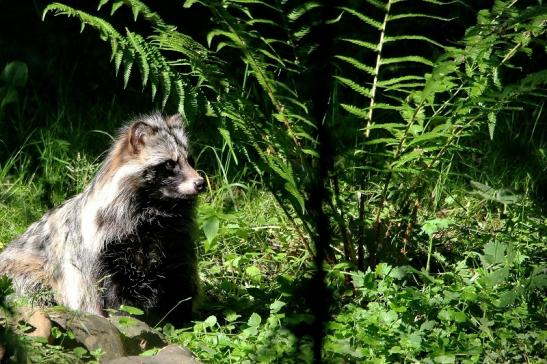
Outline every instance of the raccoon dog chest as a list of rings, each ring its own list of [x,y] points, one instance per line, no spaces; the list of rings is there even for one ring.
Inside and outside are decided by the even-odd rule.
[[[175,316],[187,317],[198,295],[199,287],[194,235],[195,227],[194,208],[196,195],[204,188],[204,180],[191,166],[187,139],[179,114],[166,119],[157,113],[137,118],[123,127],[95,177],[83,192],[47,213],[11,243],[0,254],[0,273],[10,276],[17,293],[31,296],[45,290],[52,292],[54,301],[73,309],[100,314],[107,308],[116,308],[121,304],[133,305],[161,313],[173,309]]]
[[[193,201],[172,203],[168,208],[161,209],[148,207],[144,209],[141,220],[134,232],[120,239],[110,242],[100,256],[100,266],[104,273],[100,285],[105,307],[117,307],[122,304],[131,305],[149,310],[162,305],[161,299],[165,299],[174,293],[169,290],[186,291],[190,298],[195,289],[195,258],[194,245],[190,243],[193,239],[193,232],[188,229],[193,223],[192,216],[187,216],[194,208]],[[171,305],[177,303],[170,300]]]

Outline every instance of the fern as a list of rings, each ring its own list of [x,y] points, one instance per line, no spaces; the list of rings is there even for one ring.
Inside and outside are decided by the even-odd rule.
[[[141,1],[137,0],[100,0],[98,7],[98,11],[99,10],[108,3],[112,3],[110,15],[113,15],[117,10],[123,6],[127,6],[131,9],[135,23],[138,19],[139,15],[143,15],[141,16],[155,26],[153,27],[161,29],[168,30],[170,29],[163,20],[158,13],[153,11],[145,4]]]
[[[530,100],[545,101],[546,71],[540,71],[506,84],[503,79],[517,57],[530,55],[540,46],[545,33],[545,9],[540,6],[515,11],[516,2],[497,1],[493,10],[478,12],[477,26],[469,29],[460,44],[446,44],[422,29],[423,21],[443,25],[451,20],[438,15],[443,8],[461,6],[459,2],[424,0],[409,2],[394,0],[368,0],[357,6],[349,1],[336,8],[327,3],[315,1],[298,2],[247,0],[186,0],[182,8],[204,7],[212,14],[206,39],[201,43],[166,21],[140,0],[100,0],[99,8],[109,5],[112,13],[128,9],[136,22],[142,19],[150,28],[146,35],[127,28],[120,32],[103,18],[57,3],[47,6],[44,12],[78,18],[82,25],[95,28],[102,39],[110,42],[114,66],[122,75],[126,86],[138,68],[142,88],[148,87],[162,108],[169,108],[170,102],[191,121],[203,113],[217,122],[222,139],[229,143],[232,156],[246,156],[248,164],[263,178],[289,218],[311,255],[320,253],[309,243],[317,234],[317,216],[325,210],[331,218],[327,223],[338,232],[331,247],[343,251],[345,259],[364,268],[366,253],[372,265],[382,249],[377,248],[386,238],[379,233],[383,225],[394,236],[403,234],[400,227],[413,224],[398,216],[415,218],[431,183],[436,185],[438,170],[449,171],[456,154],[463,149],[465,137],[487,132],[490,138],[495,138],[498,114]],[[319,49],[335,71],[328,74],[334,85],[325,84],[327,99],[315,97],[316,91],[308,89],[306,85],[324,69],[314,60]],[[319,208],[312,205],[318,178],[328,194]],[[373,232],[366,242],[363,233],[365,224]],[[355,245],[369,248],[355,257]],[[370,184],[379,186],[380,192],[367,192]],[[317,32],[332,37],[324,40]],[[332,47],[325,47],[324,41],[331,41]],[[365,207],[363,200],[373,201]],[[325,253],[333,261],[333,254]]]
[[[399,6],[397,1],[388,0],[387,2],[374,1],[369,4],[383,12],[383,18],[374,18],[354,9],[346,7],[339,8],[350,16],[356,17],[369,29],[378,33],[378,37],[375,43],[368,41],[352,38],[343,38],[344,41],[356,46],[359,54],[371,52],[375,54],[375,63],[367,64],[352,56],[344,55],[337,55],[336,58],[350,64],[356,68],[365,72],[373,78],[369,81],[370,87],[355,83],[341,82],[368,99],[368,107],[354,106],[346,109],[354,111],[363,110],[353,115],[362,117],[366,121],[365,130],[365,136],[369,138],[376,106],[379,101],[377,95],[379,88],[384,92],[397,94],[402,91],[416,89],[423,85],[423,78],[417,74],[402,76],[398,73],[397,77],[391,77],[381,71],[389,65],[394,68],[404,63],[409,62],[417,63],[432,67],[433,61],[423,56],[417,55],[407,55],[395,57],[384,57],[384,48],[388,46],[395,47],[402,43],[410,41],[424,42],[440,48],[444,48],[440,43],[424,35],[409,34],[401,35],[389,35],[389,26],[393,22],[403,19],[411,22],[421,18],[426,18],[444,21],[448,19],[428,14],[414,13],[396,13]],[[401,83],[408,80],[416,81],[411,83]],[[369,90],[365,94],[364,90]]]
[[[53,3],[46,7],[43,14],[44,18],[50,11],[57,15],[64,15],[78,18],[82,25],[82,31],[86,24],[100,32],[101,39],[109,41],[111,45],[112,58],[117,74],[122,70],[124,87],[127,87],[135,65],[139,70],[142,88],[150,84],[152,99],[155,99],[159,89],[161,96],[161,107],[164,108],[171,96],[178,109],[184,116],[186,112],[184,106],[185,88],[189,88],[186,80],[181,77],[179,72],[172,67],[176,64],[165,57],[160,50],[163,45],[169,46],[170,42],[162,40],[171,38],[161,37],[154,42],[149,41],[139,34],[126,29],[124,36],[109,23],[101,18],[59,3]],[[155,31],[161,34],[167,34],[174,31],[174,27],[167,26],[158,14],[152,11],[142,2],[135,0],[129,1],[112,1],[111,15],[122,6],[129,6],[136,21],[139,15],[153,24]],[[185,44],[185,48],[180,47],[193,62],[198,63],[204,60],[203,53],[204,47],[199,48],[196,42],[192,42],[190,38],[186,38],[182,43],[179,36],[179,45]],[[99,3],[99,9],[107,4],[109,0],[104,0]],[[188,50],[194,49],[193,54]]]

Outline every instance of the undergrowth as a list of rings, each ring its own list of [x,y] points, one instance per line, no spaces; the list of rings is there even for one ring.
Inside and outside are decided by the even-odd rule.
[[[184,328],[162,323],[159,327],[170,341],[189,347],[205,363],[295,362],[372,363],[410,362],[443,363],[545,362],[546,339],[547,233],[546,201],[547,144],[544,108],[546,73],[539,59],[544,51],[545,7],[497,0],[490,9],[479,11],[457,43],[440,39],[430,29],[414,35],[413,26],[447,24],[446,7],[460,13],[463,2],[421,1],[423,8],[397,1],[367,1],[368,13],[346,1],[343,6],[302,3],[247,1],[185,1],[185,9],[202,7],[209,12],[202,32],[190,35],[164,21],[161,16],[139,0],[115,1],[102,0],[97,14],[54,3],[45,12],[75,16],[82,24],[94,27],[111,46],[113,66],[129,89],[147,88],[157,108],[182,112],[188,117],[198,168],[207,175],[208,191],[201,196],[198,210],[200,270],[205,297],[198,318]],[[0,130],[3,147],[0,154],[0,246],[4,246],[44,212],[82,190],[93,175],[116,127],[129,116],[132,104],[108,102],[107,97],[84,114],[69,96],[51,108],[28,81],[26,63],[6,61],[0,82],[0,122],[13,128]],[[76,353],[14,335],[12,339],[46,362],[94,361],[91,353]],[[128,10],[152,29],[119,32],[112,14]],[[315,352],[318,326],[325,331],[319,359]],[[317,302],[327,308],[326,319],[317,326]],[[324,273],[325,295],[318,297],[316,279]],[[326,229],[331,238],[325,245],[315,245]],[[317,53],[326,57],[325,69],[313,62]],[[70,95],[68,84],[59,82],[58,94]],[[316,41],[325,35],[332,36],[333,44]],[[132,82],[135,73],[141,78],[136,87]],[[103,10],[110,5],[110,18]]]
[[[426,362],[439,363],[462,362],[543,362],[546,340],[544,291],[547,284],[545,273],[546,217],[526,193],[518,195],[466,183],[462,181],[449,186],[450,196],[436,218],[420,217],[422,229],[417,240],[405,247],[408,251],[431,245],[433,272],[423,269],[380,263],[375,268],[360,272],[349,270],[346,263],[327,267],[327,281],[334,296],[323,351],[324,362]],[[220,173],[208,177],[210,189],[201,197],[198,222],[201,229],[200,267],[205,296],[200,319],[186,328],[178,328],[163,323],[160,328],[170,341],[189,347],[204,362],[252,363],[257,362],[312,362],[312,342],[309,334],[313,318],[306,301],[314,298],[309,282],[313,270],[307,252],[300,243],[297,231],[270,194],[261,190],[259,182],[247,181],[227,170],[226,154],[219,150],[218,168],[226,170],[225,177]],[[0,182],[4,190],[0,205],[2,215],[1,244],[7,243],[50,207],[82,189],[98,166],[97,155],[70,153],[71,141],[50,143],[61,132],[53,128],[35,135],[13,159],[13,164]],[[74,362],[81,359],[65,349],[25,339],[19,344],[26,345],[33,358],[53,362]],[[26,167],[32,157],[39,158],[44,165],[31,175]],[[77,352],[86,361],[93,357]],[[425,250],[416,255],[424,257],[429,253]],[[64,183],[52,183],[52,178]],[[46,158],[43,153],[50,146]]]

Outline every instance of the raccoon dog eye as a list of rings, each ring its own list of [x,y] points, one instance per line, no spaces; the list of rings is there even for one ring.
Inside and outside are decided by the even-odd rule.
[[[177,164],[176,162],[172,160],[169,160],[164,163],[164,165],[165,169],[170,170],[176,169],[175,168]]]

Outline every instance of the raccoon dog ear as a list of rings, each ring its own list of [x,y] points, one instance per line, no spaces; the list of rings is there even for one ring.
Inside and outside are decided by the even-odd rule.
[[[166,124],[170,127],[174,127],[178,126],[183,127],[187,124],[187,120],[186,119],[182,114],[178,113],[166,118]]]
[[[129,146],[132,152],[136,154],[140,152],[144,146],[146,142],[147,137],[152,135],[154,132],[152,127],[142,122],[137,122],[130,126],[129,141]]]

